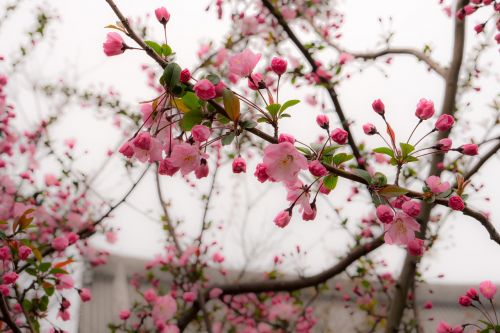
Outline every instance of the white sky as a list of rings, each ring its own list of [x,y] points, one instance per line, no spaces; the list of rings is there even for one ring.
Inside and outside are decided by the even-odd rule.
[[[242,208],[249,192],[250,200],[261,197],[249,217],[244,239],[249,244],[271,243],[272,251],[265,251],[254,267],[264,267],[270,264],[274,254],[291,252],[297,244],[309,250],[309,255],[297,263],[312,272],[328,267],[336,257],[345,252],[345,237],[335,227],[338,222],[325,203],[320,203],[319,210],[324,213],[314,222],[305,223],[295,219],[285,230],[277,230],[272,223],[273,216],[286,206],[284,190],[278,185],[258,186],[253,176],[253,167],[258,161],[249,161],[248,174],[235,176],[227,172],[221,174],[224,180],[218,188],[222,194],[214,202],[210,217],[217,223],[223,223],[225,232],[220,240],[224,243],[229,265],[240,266],[243,257],[237,246],[241,242]],[[115,87],[129,104],[154,97],[145,84],[145,78],[139,67],[146,59],[143,54],[131,52],[121,56],[105,58],[101,46],[107,31],[103,27],[116,21],[104,0],[70,1],[50,1],[58,10],[61,20],[54,29],[56,37],[30,57],[29,72],[41,81],[62,78],[67,81],[78,81],[78,86]],[[421,48],[428,42],[435,50],[433,57],[440,63],[448,62],[450,56],[452,24],[433,0],[391,0],[371,1],[354,0],[341,2],[341,9],[347,15],[341,43],[348,49],[363,51],[375,47],[381,30],[376,18],[393,16],[396,35],[394,45]],[[356,119],[355,137],[362,139],[361,125],[367,121],[378,121],[369,107],[373,98],[382,98],[388,110],[388,117],[397,131],[408,134],[415,120],[408,121],[418,100],[423,97],[433,99],[439,111],[444,87],[441,79],[410,57],[397,57],[391,67],[384,67],[391,76],[387,79],[372,67],[343,83],[338,91],[348,117]],[[444,281],[475,281],[485,279],[500,281],[500,267],[496,264],[500,255],[500,247],[492,242],[482,227],[475,221],[457,213],[442,230],[443,240],[426,256],[423,267],[429,267],[424,276],[433,282],[440,273],[446,275]],[[153,12],[155,8],[165,4],[172,16],[169,26],[169,41],[183,67],[196,65],[196,52],[200,42],[220,38],[228,28],[225,22],[216,21],[215,14],[203,11],[209,1],[201,0],[140,1],[122,0],[117,2],[122,11],[134,17]],[[73,108],[69,115],[52,132],[57,140],[70,136],[78,138],[80,152],[89,149],[89,154],[78,163],[83,170],[96,171],[108,148],[114,148],[119,137],[108,122],[95,120],[90,109]],[[94,243],[116,253],[145,257],[149,257],[161,251],[163,234],[159,225],[128,207],[123,207],[115,215],[112,223],[121,229],[118,242],[112,247],[97,237]],[[199,229],[202,205],[197,199],[205,191],[210,178],[203,180],[193,189],[182,180],[163,178],[164,193],[173,203],[170,213],[176,218],[186,221],[184,228],[191,235]],[[486,187],[480,197],[491,196],[491,201],[486,206],[483,200],[471,200],[470,205],[490,211],[494,224],[500,229],[500,206],[498,200],[498,159],[493,159],[482,171]],[[319,131],[305,104],[295,108],[292,120],[286,120],[281,128],[306,141],[313,140]],[[117,197],[127,189],[120,161],[114,161],[98,180],[96,189],[106,196]],[[12,48],[31,18],[25,13],[13,17],[0,32],[0,54],[12,55]],[[159,212],[153,178],[149,177],[130,198],[132,203],[155,218]],[[466,97],[473,102],[469,112],[481,112],[499,90],[498,80],[483,81],[483,90],[479,95]],[[11,88],[29,119],[33,115],[25,92],[26,81],[18,77],[10,80],[17,83]],[[390,259],[391,267],[397,267],[404,252],[396,247],[386,246],[377,254]],[[342,207],[349,191],[346,180],[342,182],[329,199],[335,207]],[[361,217],[369,211],[369,205],[359,199],[347,209],[350,217]],[[490,60],[498,67],[498,49],[485,55]],[[467,41],[475,39],[469,26]],[[283,96],[294,96],[297,92],[288,90]],[[31,9],[34,3],[30,2],[22,7]],[[161,31],[158,25],[157,36],[161,39]]]

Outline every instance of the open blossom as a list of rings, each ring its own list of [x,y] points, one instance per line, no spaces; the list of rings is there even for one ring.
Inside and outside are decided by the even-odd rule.
[[[441,179],[437,176],[429,176],[426,181],[426,183],[430,190],[435,194],[439,194],[445,192],[449,190],[450,186],[449,182],[441,182]]]
[[[271,63],[271,68],[277,75],[281,75],[285,73],[287,68],[287,62],[285,59],[278,57],[273,57]]]
[[[159,22],[163,24],[164,26],[170,19],[170,14],[165,7],[160,7],[155,10],[155,15]]]
[[[435,128],[440,131],[446,131],[450,129],[453,125],[454,124],[454,120],[453,116],[446,114],[442,114],[437,120],[435,124]]]
[[[103,49],[104,53],[108,56],[113,56],[121,54],[125,51],[126,46],[124,43],[122,38],[118,33],[114,32],[109,32],[107,35],[106,40],[103,44]]]
[[[203,142],[207,140],[210,136],[211,133],[209,128],[203,125],[196,125],[191,129],[191,133],[193,137],[193,140],[197,142]]]
[[[285,211],[282,211],[275,217],[273,221],[278,227],[283,228],[287,226],[290,221],[291,217],[291,216],[288,210],[283,210]]]
[[[173,165],[172,163],[172,159],[170,158],[166,158],[162,160],[159,165],[158,172],[161,175],[166,175],[171,176],[175,174],[180,168]]]
[[[245,173],[246,171],[246,163],[245,159],[241,157],[238,157],[233,160],[232,167],[233,173]]]
[[[456,195],[449,198],[448,205],[451,209],[459,211],[462,211],[465,207],[465,205],[461,197]]]
[[[496,293],[496,286],[489,280],[487,280],[480,283],[480,287],[479,288],[481,293],[484,297],[488,299],[492,299]]]
[[[379,220],[383,223],[388,224],[386,223],[391,223],[394,219],[395,214],[393,210],[389,206],[385,205],[379,205],[376,210],[376,214]]]
[[[278,144],[271,144],[264,149],[264,155],[263,162],[266,167],[266,174],[277,181],[290,182],[294,182],[297,178],[299,171],[308,167],[306,158],[301,154],[297,150],[290,142],[283,142]]]
[[[161,296],[156,298],[153,308],[152,313],[153,320],[155,321],[165,322],[171,319],[175,314],[177,310],[177,305],[175,300],[171,295]]]
[[[385,107],[383,103],[380,99],[376,99],[372,104],[372,107],[375,112],[381,115],[383,115],[385,112]]]
[[[394,221],[390,224],[384,224],[385,234],[384,239],[386,243],[390,244],[407,245],[411,240],[415,239],[415,232],[420,230],[420,225],[416,222],[414,218],[402,212],[397,212]]]
[[[431,118],[434,114],[435,110],[434,109],[434,104],[432,101],[421,98],[417,105],[415,114],[419,119],[424,120]]]
[[[436,333],[463,333],[463,329],[461,326],[457,326],[453,327],[443,321],[441,321],[438,325],[436,331]]]
[[[346,143],[348,138],[348,133],[344,130],[340,128],[336,128],[336,129],[332,131],[331,135],[331,139],[335,142],[340,145],[342,145]]]
[[[229,58],[229,72],[236,75],[240,77],[246,77],[250,76],[261,57],[261,54],[254,54],[250,49],[246,49],[240,53],[234,55]]]
[[[192,145],[185,143],[181,143],[174,146],[170,159],[172,166],[180,169],[182,175],[186,175],[191,172],[195,170],[200,163],[201,156],[198,148]]]
[[[201,99],[206,101],[215,98],[216,96],[215,85],[214,87],[213,83],[206,79],[201,79],[203,80],[200,80],[195,84],[193,88],[196,95]]]

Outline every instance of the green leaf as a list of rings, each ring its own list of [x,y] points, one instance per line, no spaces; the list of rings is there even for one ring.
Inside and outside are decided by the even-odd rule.
[[[372,150],[374,151],[372,152],[384,154],[390,156],[390,157],[394,157],[394,151],[391,149],[387,147],[379,147]]]
[[[333,153],[341,146],[333,145],[331,146],[327,146],[323,151],[323,156],[333,155]]]
[[[353,169],[353,173],[358,176],[362,178],[369,184],[371,183],[372,178],[370,174],[366,171],[362,169]]]
[[[374,174],[373,181],[374,185],[381,186],[385,186],[387,183],[387,178],[383,173],[377,172]]]
[[[403,156],[403,158],[404,158],[410,154],[410,153],[414,151],[415,147],[409,144],[405,143],[402,143],[401,141],[400,145]]]
[[[250,120],[244,120],[246,121],[242,121],[240,124],[241,127],[247,129],[255,128],[257,125],[258,124],[254,121]]]
[[[47,296],[49,296],[49,297],[53,295],[55,291],[55,290],[54,286],[50,285],[51,286],[44,286],[44,288],[43,288]]]
[[[185,113],[183,118],[180,123],[181,128],[185,131],[190,131],[194,125],[197,125],[202,123],[203,117],[200,111],[192,111]]]
[[[182,70],[180,66],[176,63],[169,63],[166,67],[164,71],[164,72],[160,78],[160,83],[161,85],[166,87],[170,90],[176,86],[180,81],[180,73]]]
[[[348,154],[344,153],[340,153],[333,156],[333,163],[338,166],[352,159],[353,157],[353,155]]]
[[[54,268],[50,270],[49,274],[67,274],[69,273],[65,270],[60,268]]]
[[[307,148],[303,147],[297,147],[295,148],[304,154],[304,155],[308,156],[312,156],[312,152]]]
[[[408,155],[404,160],[406,163],[413,162],[415,162],[419,160],[419,159],[413,156]]]
[[[162,46],[155,42],[150,40],[148,40],[144,41],[146,45],[147,45],[152,49],[159,55],[161,56],[163,52],[162,51]]]
[[[199,98],[197,97],[195,93],[191,92],[187,92],[182,98],[182,100],[185,106],[189,108],[189,109],[193,111],[195,110],[199,110],[199,109],[201,105]]]
[[[270,113],[273,117],[274,118],[276,117],[281,107],[281,104],[271,104],[266,107],[266,108]]]
[[[162,54],[165,56],[170,56],[173,52],[170,46],[166,44],[163,44],[162,47]]]
[[[269,121],[268,119],[264,117],[261,117],[257,119],[257,123],[268,123]]]
[[[42,272],[46,272],[51,267],[51,263],[49,262],[44,262],[39,265],[39,270]]]
[[[388,185],[378,191],[379,194],[383,196],[388,198],[391,197],[395,197],[403,195],[409,192],[409,190],[395,185]]]
[[[22,306],[24,310],[28,312],[32,309],[32,305],[30,301],[29,300],[25,298],[22,303]]]
[[[220,81],[219,75],[218,77],[216,74],[208,74],[205,78],[210,81],[213,85],[217,85]]]
[[[300,100],[289,100],[282,105],[280,110],[278,111],[281,113],[283,113],[286,109],[299,103],[300,103]]]
[[[223,146],[230,145],[235,138],[235,136],[234,132],[231,132],[231,133],[222,138],[221,142]]]
[[[336,187],[338,180],[339,177],[336,175],[327,175],[323,180],[323,186],[328,189],[331,190],[332,190]]]
[[[46,311],[48,307],[49,299],[47,295],[44,295],[40,300],[40,310],[45,311]]]

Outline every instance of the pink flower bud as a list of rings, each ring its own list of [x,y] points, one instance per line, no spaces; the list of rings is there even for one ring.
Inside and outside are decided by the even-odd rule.
[[[474,13],[476,11],[476,7],[469,5],[465,5],[463,9],[466,15],[470,15]]]
[[[377,133],[377,129],[376,129],[375,125],[374,125],[370,123],[367,123],[363,125],[363,130],[366,135],[373,135]]]
[[[317,212],[316,207],[312,207],[312,209],[304,209],[303,213],[302,214],[302,219],[305,221],[311,221],[315,219]]]
[[[223,293],[222,289],[218,288],[214,288],[210,290],[209,294],[209,298],[212,299],[218,298]]]
[[[446,152],[450,150],[452,145],[452,140],[448,138],[443,138],[445,139],[441,139],[436,145],[436,149]]]
[[[23,245],[21,246],[20,246],[18,251],[19,259],[24,260],[25,260],[31,255],[32,251],[30,247]]]
[[[479,34],[480,33],[484,30],[484,24],[478,24],[475,26],[474,27],[475,32]]]
[[[175,167],[172,163],[172,162],[171,158],[166,158],[160,162],[158,172],[161,175],[166,175],[171,176],[175,174],[179,169],[179,167]]]
[[[91,300],[92,296],[91,292],[90,290],[86,288],[81,288],[83,289],[79,290],[79,294],[82,301],[83,302],[87,302]]]
[[[435,124],[435,128],[440,131],[446,131],[450,129],[453,125],[454,124],[454,120],[453,116],[446,114],[442,114],[437,120]]]
[[[198,81],[193,88],[196,95],[201,99],[206,101],[207,100],[213,99],[216,95],[215,86],[210,81],[206,79],[201,79],[203,80]]]
[[[157,296],[155,291],[151,288],[147,290],[146,290],[143,295],[146,302],[151,303],[152,303],[156,300]]]
[[[197,179],[200,179],[208,176],[209,172],[209,168],[206,159],[202,158],[200,161],[200,163],[195,169],[195,175]]]
[[[433,308],[433,304],[432,301],[426,301],[424,304],[424,309],[431,309]]]
[[[196,125],[191,129],[191,133],[195,142],[203,142],[207,140],[210,136],[211,132],[209,128],[203,125]]]
[[[404,212],[408,215],[413,217],[417,217],[420,213],[420,209],[421,209],[420,203],[412,200],[404,202],[402,206],[403,213]]]
[[[183,294],[183,300],[186,302],[191,303],[195,301],[196,299],[196,294],[194,292],[188,291]]]
[[[264,79],[264,76],[260,73],[254,73],[250,75],[248,79],[248,87],[253,90],[256,90],[265,89],[267,85]]]
[[[458,303],[462,306],[467,307],[472,305],[472,299],[467,296],[460,296],[458,300]]]
[[[484,297],[488,299],[492,299],[496,293],[496,286],[489,280],[487,280],[480,283],[480,287],[479,288],[481,293]]]
[[[396,208],[401,209],[402,209],[402,205],[406,202],[410,200],[411,199],[405,196],[399,196],[390,203]]]
[[[461,197],[456,195],[449,198],[448,206],[452,209],[454,210],[461,211],[465,208],[465,205]]]
[[[340,128],[336,128],[336,129],[332,131],[331,135],[331,139],[335,142],[340,145],[342,145],[346,143],[348,138],[348,133],[344,130]]]
[[[376,99],[372,104],[372,107],[375,112],[381,115],[383,115],[385,112],[385,107],[383,103],[380,99]]]
[[[134,150],[132,146],[128,140],[127,142],[123,143],[124,144],[120,147],[119,152],[126,157],[129,158],[133,157],[134,153]]]
[[[61,252],[65,250],[68,246],[69,244],[68,239],[64,236],[59,236],[54,239],[51,244],[52,248],[53,248],[57,251]]]
[[[126,319],[130,318],[131,312],[128,310],[121,310],[119,314],[119,318],[122,320],[128,320]]]
[[[321,114],[316,117],[316,121],[318,125],[319,126],[324,129],[328,129],[329,127],[329,120],[327,115]]]
[[[15,283],[18,278],[18,274],[14,272],[8,272],[4,274],[3,275],[3,283],[6,284],[11,284]]]
[[[233,173],[246,173],[246,163],[245,159],[241,157],[238,157],[234,159],[232,163],[232,167]]]
[[[287,68],[287,62],[285,59],[278,57],[273,57],[271,63],[271,67],[274,72],[278,75],[280,76],[286,72]]]
[[[434,114],[435,110],[434,109],[434,105],[432,101],[422,98],[417,105],[415,114],[419,119],[424,120],[431,118]]]
[[[0,260],[4,261],[9,260],[11,259],[11,255],[10,248],[8,246],[4,246],[0,248]]]
[[[191,78],[191,74],[189,70],[189,69],[186,68],[182,70],[180,74],[180,82],[184,83],[188,83]]]
[[[155,13],[156,17],[161,24],[165,25],[170,19],[170,14],[165,7],[160,7],[155,10]]]
[[[106,40],[103,44],[103,49],[104,53],[108,56],[113,56],[121,54],[125,51],[126,47],[126,43],[125,45],[122,38],[118,33],[114,32],[109,32],[107,35]]]
[[[293,135],[283,133],[279,135],[278,141],[279,143],[288,142],[292,144],[296,143],[295,142],[295,139]]]
[[[143,150],[147,150],[148,151],[151,147],[151,136],[149,132],[140,132],[133,140],[133,145],[138,148]]]
[[[291,216],[288,210],[283,210],[285,211],[282,211],[275,217],[273,221],[274,221],[275,225],[281,228],[283,228],[287,226],[291,219]]]
[[[316,177],[320,177],[324,176],[329,173],[328,172],[327,169],[323,166],[321,162],[317,160],[314,160],[310,162],[308,168],[312,175]]]
[[[478,146],[475,144],[465,144],[458,148],[458,151],[463,154],[465,155],[474,156],[478,154]]]
[[[478,292],[473,288],[471,288],[466,292],[466,296],[467,296],[473,300],[478,300],[479,298]]]
[[[254,175],[257,179],[259,182],[263,183],[269,179],[269,177],[266,171],[267,169],[266,165],[262,163],[261,163],[257,165],[256,168]]]
[[[378,218],[381,222],[386,224],[390,223],[394,220],[395,214],[394,212],[389,206],[385,205],[379,205],[376,210],[376,214]]]
[[[408,242],[407,247],[408,253],[413,256],[422,256],[424,251],[423,252],[423,247],[424,241],[421,239],[416,238]]]

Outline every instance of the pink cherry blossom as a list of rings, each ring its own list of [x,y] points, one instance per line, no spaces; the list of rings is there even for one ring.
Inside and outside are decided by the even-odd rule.
[[[6,272],[8,273],[4,273],[2,277],[2,280],[4,284],[11,284],[15,283],[18,278],[18,274],[14,272]]]
[[[416,222],[414,218],[402,212],[397,212],[394,221],[390,224],[384,224],[385,234],[384,238],[386,243],[391,244],[403,245],[407,245],[411,240],[415,239],[415,232],[420,231],[420,225]]]
[[[379,220],[383,223],[388,224],[386,223],[391,223],[394,219],[395,214],[393,210],[390,206],[384,205],[379,205],[376,210],[376,214]]]
[[[424,241],[421,239],[416,238],[408,242],[407,247],[408,252],[410,255],[417,256],[422,256],[424,251],[423,250]]]
[[[285,73],[287,68],[287,61],[284,59],[280,57],[273,57],[271,63],[271,68],[276,74],[281,76],[281,75]]]
[[[211,132],[209,128],[203,125],[196,125],[191,129],[191,133],[193,137],[193,140],[200,143],[206,141],[210,136]]]
[[[375,125],[374,125],[370,123],[367,123],[362,126],[363,130],[366,135],[373,135],[377,133],[377,129],[376,129]]]
[[[384,104],[380,99],[376,99],[372,104],[372,107],[375,112],[381,115],[383,115],[385,112],[385,108]]]
[[[308,167],[306,158],[301,154],[297,150],[290,142],[283,142],[281,143],[268,145],[264,150],[264,155],[263,162],[266,167],[266,174],[277,181],[290,182],[294,182],[297,178],[299,171]]]
[[[432,101],[421,98],[417,105],[415,114],[419,119],[424,120],[431,118],[434,114],[435,110],[434,109],[434,105]]]
[[[197,97],[198,97],[203,100],[209,100],[215,98],[216,96],[215,85],[214,87],[213,83],[206,79],[201,79],[203,80],[199,80],[194,86],[193,89]]]
[[[437,333],[463,333],[463,329],[461,326],[457,326],[453,327],[443,321],[440,321],[437,327],[436,332]]]
[[[403,212],[410,216],[415,217],[417,217],[420,213],[421,206],[419,202],[411,200],[404,203],[403,202],[402,208]]]
[[[312,175],[316,177],[320,177],[324,176],[329,173],[328,172],[327,169],[323,166],[321,162],[317,160],[314,160],[310,162],[308,168]]]
[[[471,305],[472,305],[472,299],[465,295],[466,296],[460,296],[458,300],[458,303],[462,306],[467,307]]]
[[[461,197],[456,195],[449,198],[448,205],[451,209],[455,210],[460,211],[464,210],[465,206],[465,205]]]
[[[465,144],[458,148],[458,151],[465,155],[474,156],[478,154],[478,146],[475,144]]]
[[[292,135],[284,133],[281,133],[278,138],[278,142],[280,143],[284,142],[288,142],[292,144],[296,143],[295,142],[295,139]]]
[[[454,124],[454,120],[453,116],[446,114],[442,114],[437,120],[435,124],[435,128],[440,131],[446,131],[450,129],[453,125]]]
[[[291,216],[288,210],[283,210],[285,211],[281,211],[273,220],[275,224],[276,225],[281,228],[283,228],[287,226],[290,221],[291,217]]]
[[[316,122],[318,125],[319,126],[324,129],[328,129],[329,127],[329,119],[327,115],[321,114],[316,117]]]
[[[246,171],[246,161],[242,157],[238,157],[233,160],[232,167],[233,173],[245,173]]]
[[[490,280],[486,280],[482,282],[481,281],[479,288],[480,291],[483,296],[488,299],[492,299],[495,296],[497,288],[496,287]]]
[[[180,81],[183,83],[188,83],[191,78],[191,74],[189,70],[189,69],[186,68],[182,70],[180,74]]]
[[[119,318],[122,320],[128,320],[126,319],[130,318],[131,312],[128,310],[121,310],[119,313]]]
[[[200,163],[201,156],[198,148],[192,145],[185,143],[181,143],[174,146],[170,159],[171,165],[175,168],[179,168],[182,174],[182,175],[186,175],[195,170]]]
[[[158,21],[164,25],[170,20],[170,14],[165,7],[160,7],[155,10],[155,15]]]
[[[157,321],[165,322],[171,319],[175,314],[177,310],[177,305],[175,300],[171,295],[161,296],[156,298],[153,308],[152,313],[153,320],[156,322]]]
[[[86,288],[81,288],[83,289],[79,290],[79,294],[82,301],[83,302],[87,302],[91,300],[92,299],[92,295],[90,290]]]
[[[448,138],[446,138],[439,140],[439,141],[436,145],[436,149],[446,152],[450,150],[452,145],[452,140]]]
[[[52,246],[55,250],[60,252],[65,250],[69,245],[68,239],[64,236],[59,236],[54,239],[51,244]]]
[[[261,163],[259,163],[256,167],[256,169],[254,173],[254,175],[257,179],[258,181],[262,183],[268,180],[269,178],[268,174],[267,173],[267,168],[265,164]]]
[[[261,54],[254,54],[250,49],[246,49],[240,53],[234,55],[229,58],[229,72],[236,75],[240,77],[246,77],[250,76],[261,57]]]
[[[451,188],[449,182],[441,182],[441,179],[437,176],[429,176],[426,181],[426,183],[430,190],[435,194],[439,194],[447,191]]]
[[[113,56],[118,55],[123,53],[126,47],[121,36],[118,33],[114,32],[108,32],[106,40],[103,44],[103,49],[104,53],[108,56]]]
[[[342,145],[346,143],[348,138],[348,132],[340,128],[337,128],[333,130],[330,136],[333,141],[340,145]]]

